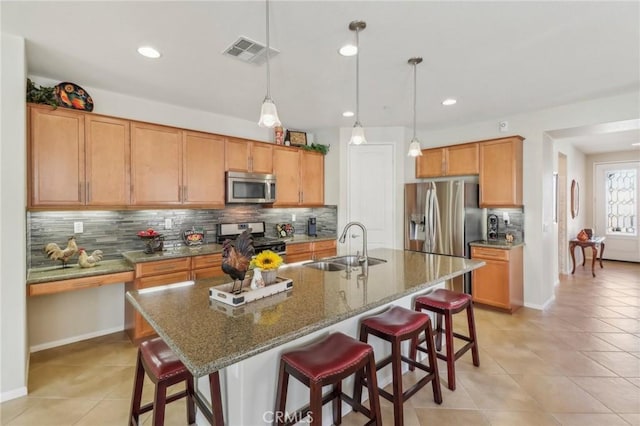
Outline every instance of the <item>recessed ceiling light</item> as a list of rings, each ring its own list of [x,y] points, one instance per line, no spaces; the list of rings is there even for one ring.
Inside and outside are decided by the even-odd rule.
[[[345,117],[352,117],[354,116],[354,112],[350,111],[346,111],[342,113],[342,116]]]
[[[633,143],[630,145],[635,146],[640,146],[640,142],[636,143]]]
[[[355,56],[357,53],[357,46],[350,44],[348,44],[343,46],[339,49],[339,53],[343,56]]]
[[[451,106],[457,103],[457,100],[452,98],[449,98],[442,101],[442,105],[447,106]]]
[[[138,53],[145,57],[154,59],[158,58],[162,55],[159,51],[152,47],[148,46],[142,46],[137,49]]]

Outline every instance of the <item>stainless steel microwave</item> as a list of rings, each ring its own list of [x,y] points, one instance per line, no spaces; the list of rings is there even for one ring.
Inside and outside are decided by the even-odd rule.
[[[226,203],[256,203],[260,204],[271,203],[275,202],[276,192],[276,176],[272,174],[261,174],[255,173],[233,172],[230,171],[226,173]]]

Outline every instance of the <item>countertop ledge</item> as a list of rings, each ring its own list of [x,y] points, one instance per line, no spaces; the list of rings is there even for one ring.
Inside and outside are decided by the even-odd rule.
[[[214,254],[222,252],[222,245],[213,243],[190,247],[186,246],[182,246],[166,249],[162,251],[148,254],[141,250],[137,251],[130,251],[122,253],[123,257],[128,261],[133,264],[156,261],[178,258]]]
[[[70,266],[65,269],[58,265],[49,267],[37,268],[33,268],[28,271],[26,284],[30,285],[56,281],[95,276],[119,273],[124,272],[129,272],[134,270],[133,266],[124,259],[119,260],[109,260],[101,261],[97,266],[90,268],[82,268],[76,264]]]
[[[47,267],[29,269],[27,276],[27,285],[86,277],[133,271],[135,264],[147,262],[166,260],[178,258],[222,253],[222,244],[211,243],[193,247],[181,246],[149,254],[141,250],[121,253],[124,259],[118,260],[105,260],[95,267],[91,268],[82,268],[75,264],[67,268],[63,268],[59,265]],[[315,237],[304,235],[297,235],[291,238],[281,239],[288,244],[306,243],[316,241],[326,241],[335,240],[336,236],[321,236]]]
[[[511,249],[525,245],[524,241],[519,240],[509,243],[505,240],[490,241],[484,240],[474,241],[469,243],[470,246],[484,247],[491,248],[507,249]]]

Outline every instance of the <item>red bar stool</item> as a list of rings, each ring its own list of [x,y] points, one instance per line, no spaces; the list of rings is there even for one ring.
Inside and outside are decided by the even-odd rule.
[[[160,426],[164,425],[165,408],[166,404],[187,397],[187,418],[188,424],[195,424],[195,406],[196,402],[194,388],[194,379],[192,375],[161,338],[157,337],[143,342],[139,346],[129,422],[129,426],[137,426],[141,414],[153,410],[153,426]],[[220,391],[219,372],[214,372],[209,376],[213,413],[213,417],[208,419],[213,424],[222,426],[224,424]],[[154,401],[141,407],[141,401],[145,372],[155,385]],[[185,381],[186,390],[167,396],[167,387]]]
[[[371,346],[338,332],[330,335],[318,342],[284,353],[281,357],[275,411],[273,425],[288,425],[296,423],[311,413],[311,425],[320,425],[322,421],[322,406],[332,400],[334,424],[340,425],[342,416],[341,399],[370,418],[369,424],[382,425],[375,369],[375,362]],[[362,370],[366,371],[369,384],[369,410],[342,392],[342,379]],[[289,374],[310,388],[310,404],[295,412],[285,415]],[[329,384],[333,385],[331,392],[323,397],[322,387]]]
[[[445,320],[446,348],[446,355],[437,353],[437,357],[446,361],[447,365],[448,383],[448,388],[454,391],[456,387],[455,376],[455,361],[471,348],[474,367],[480,365],[472,301],[471,295],[443,289],[438,289],[428,294],[415,299],[415,311],[427,310],[436,313],[436,349],[440,353],[442,346],[442,336],[443,332],[442,321],[443,315]],[[464,310],[467,312],[467,317],[469,336],[462,335],[453,331],[452,316]],[[453,337],[467,342],[464,346],[454,353]],[[414,360],[418,350],[422,350],[418,347],[412,349],[411,356]]]
[[[188,424],[193,424],[195,420],[194,378],[191,374],[160,337],[142,342],[139,346],[129,425],[138,425],[140,414],[153,410],[153,425],[160,426],[164,424],[165,408],[166,404],[187,396],[187,416]],[[145,372],[156,386],[154,401],[141,407],[141,401]],[[185,381],[186,390],[167,396],[167,387]]]
[[[420,313],[398,306],[394,306],[383,313],[366,318],[361,322],[360,331],[360,338],[361,342],[367,342],[369,333],[391,343],[392,349],[391,355],[379,361],[376,365],[376,370],[384,367],[390,363],[392,364],[393,386],[393,394],[382,389],[378,389],[380,395],[393,403],[394,407],[394,424],[398,426],[403,425],[403,403],[429,382],[431,382],[434,395],[434,401],[438,404],[442,404],[442,397],[437,365],[436,352],[434,348],[433,337],[430,319],[428,315]],[[427,346],[424,350],[429,356],[429,365],[415,361],[415,357],[411,358],[402,355],[400,343],[411,338],[412,348],[418,345],[420,333],[424,333]],[[402,362],[408,363],[413,371],[414,366],[428,373],[410,388],[403,392],[402,387]],[[361,397],[362,387],[365,382],[361,374],[357,374],[354,393],[354,398],[358,403]]]

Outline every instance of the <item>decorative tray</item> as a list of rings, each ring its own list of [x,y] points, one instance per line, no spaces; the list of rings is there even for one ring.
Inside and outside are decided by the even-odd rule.
[[[247,314],[253,314],[254,316],[259,314],[266,310],[272,309],[276,305],[287,300],[292,295],[292,291],[285,291],[255,301],[252,303],[247,303],[237,306],[220,303],[212,298],[210,298],[210,308],[220,312],[222,312],[229,316],[235,317]]]
[[[224,303],[228,305],[237,306],[292,289],[294,284],[291,279],[276,277],[276,283],[268,285],[264,287],[255,289],[250,289],[250,278],[243,281],[241,290],[236,294],[232,293],[233,283],[227,283],[209,288],[209,298]]]

